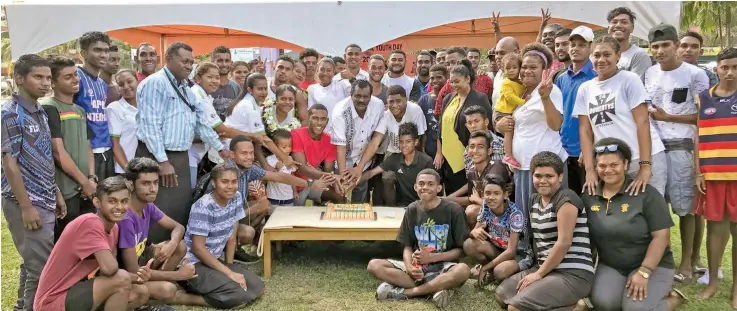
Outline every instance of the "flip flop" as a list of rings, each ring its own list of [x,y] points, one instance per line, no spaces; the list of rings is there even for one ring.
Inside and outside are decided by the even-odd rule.
[[[671,295],[674,294],[684,300],[684,303],[689,303],[690,301],[686,295],[683,292],[678,289],[674,288],[672,288],[671,293]]]
[[[707,272],[708,270],[708,268],[706,267],[693,266],[693,270],[695,274],[696,273],[702,274]]]
[[[674,280],[682,284],[687,285],[692,283],[693,279],[692,277],[688,277],[686,276],[682,273],[678,273],[674,275]]]

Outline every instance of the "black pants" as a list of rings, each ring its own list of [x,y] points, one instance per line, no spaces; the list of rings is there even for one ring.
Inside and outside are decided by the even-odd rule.
[[[192,203],[193,191],[191,184],[188,151],[166,151],[169,163],[173,166],[177,177],[178,186],[174,187],[165,187],[161,185],[156,199],[154,203],[162,212],[180,224],[186,227],[188,222]],[[150,229],[148,240],[153,244],[169,240],[170,236],[170,232],[162,228],[157,224],[153,224]],[[154,156],[150,153],[145,144],[139,141],[136,153],[136,157],[144,157],[156,160]]]
[[[65,227],[75,219],[80,216],[87,213],[95,213],[96,209],[93,204],[91,200],[86,200],[82,198],[81,193],[79,193],[73,197],[65,200],[67,208],[67,214],[65,218],[61,219],[57,219],[57,223],[55,227],[54,238],[55,243],[59,239]]]
[[[446,196],[450,195],[458,190],[467,184],[466,170],[462,170],[456,173],[455,174],[447,161],[444,161],[440,173],[443,180],[443,184]]]
[[[264,287],[264,282],[255,274],[238,265],[232,264],[224,264],[232,271],[243,275],[246,282],[246,291],[228,276],[202,263],[196,263],[194,266],[197,277],[184,282],[183,284],[188,292],[202,296],[207,303],[211,306],[218,309],[230,309],[245,305],[256,299],[263,293]]]
[[[114,167],[114,161],[112,148],[102,153],[94,153],[94,161],[95,173],[98,177],[100,181],[112,176],[116,175]]]
[[[568,173],[568,187],[577,193],[581,193],[583,185],[585,182],[585,169],[578,164],[579,157],[572,157],[572,156],[567,159]]]
[[[383,186],[382,177],[380,174],[370,179],[368,183],[368,190],[371,194],[370,198],[373,206],[384,206],[385,203],[382,195],[383,193]],[[378,154],[374,156],[374,160],[372,164],[367,171],[379,166],[383,162],[384,158],[384,154]]]

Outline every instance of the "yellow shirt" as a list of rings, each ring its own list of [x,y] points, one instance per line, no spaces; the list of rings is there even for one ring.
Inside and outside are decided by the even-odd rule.
[[[449,104],[442,114],[441,122],[442,128],[441,136],[442,138],[442,154],[455,174],[456,173],[464,169],[464,162],[463,153],[465,149],[454,129],[454,125],[458,114],[461,108],[461,104],[460,97],[456,95],[450,102]]]
[[[499,112],[507,114],[513,113],[516,108],[524,104],[526,102],[521,97],[525,87],[521,84],[506,77],[502,85],[498,102],[496,104],[495,109]]]

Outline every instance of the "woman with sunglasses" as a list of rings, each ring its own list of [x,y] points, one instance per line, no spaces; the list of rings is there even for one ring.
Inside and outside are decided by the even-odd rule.
[[[586,211],[592,245],[599,257],[590,298],[595,310],[673,310],[684,301],[683,295],[672,288],[675,272],[675,265],[672,253],[669,247],[670,229],[674,224],[671,218],[668,206],[663,196],[651,185],[645,185],[642,193],[632,193],[625,191],[635,181],[626,173],[632,157],[632,150],[624,141],[614,138],[605,138],[600,140],[593,146],[595,169],[600,181],[594,194],[585,192],[582,197]]]
[[[595,141],[608,137],[619,137],[632,148],[632,159],[628,168],[628,173],[633,180],[626,190],[632,194],[646,191],[646,185],[650,184],[658,190],[660,194],[664,194],[667,174],[665,148],[658,134],[651,123],[647,103],[648,96],[639,75],[618,69],[617,63],[621,56],[619,44],[612,36],[604,36],[595,40],[592,47],[592,58],[598,77],[583,83],[579,88],[572,116],[579,118],[581,153],[580,161],[584,164],[586,175],[583,190],[592,196],[597,190],[597,176],[595,166],[593,162],[594,154],[592,147]]]

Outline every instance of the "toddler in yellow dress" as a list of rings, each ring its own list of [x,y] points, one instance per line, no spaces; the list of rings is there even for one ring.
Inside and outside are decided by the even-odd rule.
[[[511,116],[515,109],[525,103],[523,96],[525,88],[521,83],[519,76],[521,64],[521,57],[517,54],[512,53],[506,55],[502,60],[502,69],[506,76],[501,87],[499,99],[495,106],[497,113],[494,122],[505,116]],[[513,157],[512,148],[512,142],[513,132],[506,132],[504,135],[504,154],[503,162],[512,168],[519,168],[521,164]]]

